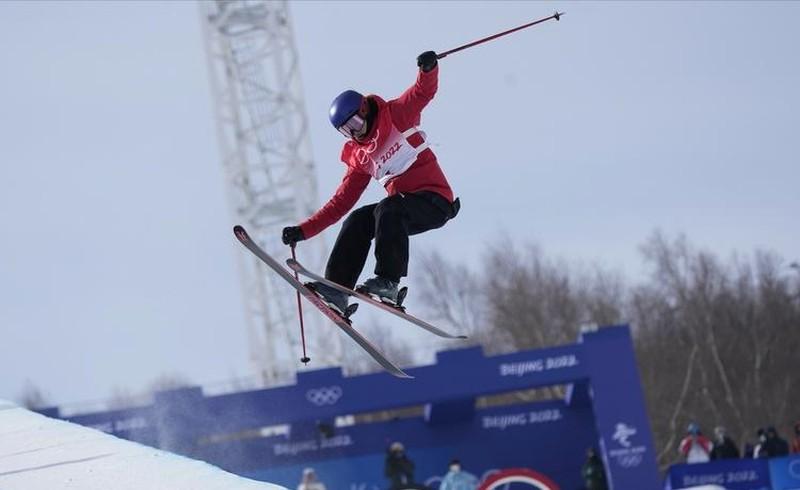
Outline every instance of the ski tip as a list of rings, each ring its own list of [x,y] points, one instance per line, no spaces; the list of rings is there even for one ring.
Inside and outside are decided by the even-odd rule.
[[[239,225],[234,225],[233,230],[234,234],[240,239],[246,239],[248,236],[246,231],[243,226]]]
[[[391,372],[392,375],[398,378],[405,379],[414,379],[414,376],[412,376],[408,374],[403,371],[398,369],[398,371],[396,372]]]
[[[454,338],[462,340],[468,339],[469,337],[465,335],[458,335],[454,337]]]

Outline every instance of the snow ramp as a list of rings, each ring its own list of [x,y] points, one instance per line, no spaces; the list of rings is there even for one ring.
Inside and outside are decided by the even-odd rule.
[[[0,400],[0,490],[50,490],[54,489],[115,490],[286,490],[284,487],[242,478],[206,463],[120,439],[108,434],[71,423],[52,419],[19,407],[12,403]]]

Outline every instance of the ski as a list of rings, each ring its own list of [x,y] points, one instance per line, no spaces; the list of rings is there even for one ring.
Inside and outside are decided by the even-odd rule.
[[[413,378],[387,359],[385,355],[367,339],[353,328],[351,321],[347,318],[342,316],[330,307],[314,292],[308,288],[302,283],[294,278],[292,274],[275,259],[268,254],[252,240],[246,231],[242,226],[236,225],[233,230],[236,237],[241,243],[257,257],[277,273],[291,286],[316,307],[360,346],[389,373],[400,378]]]
[[[395,306],[373,298],[372,296],[348,288],[331,281],[315,273],[310,271],[297,261],[291,258],[286,261],[289,268],[306,277],[323,283],[353,297],[357,298],[395,315],[436,335],[444,338],[455,339],[466,339],[468,336],[451,334],[405,312],[401,306]]]

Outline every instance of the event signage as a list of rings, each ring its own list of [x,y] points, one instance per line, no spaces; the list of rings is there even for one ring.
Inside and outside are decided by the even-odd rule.
[[[668,476],[667,489],[679,489],[707,485],[717,485],[729,490],[773,490],[770,482],[769,465],[766,459],[730,459],[707,463],[681,464],[675,465],[670,468]]]
[[[466,470],[478,475],[495,468],[530,469],[550,481],[527,474],[506,476],[520,479],[511,486],[528,484],[537,490],[572,489],[582,485],[581,469],[589,447],[601,452],[611,490],[639,490],[659,487],[660,483],[629,327],[618,326],[583,332],[578,343],[486,357],[481,348],[456,349],[437,353],[435,363],[408,369],[414,380],[397,379],[383,372],[346,377],[339,367],[298,372],[296,384],[207,397],[199,386],[156,393],[152,405],[134,410],[91,414],[72,421],[96,426],[134,440],[204,460],[241,475],[296,488],[304,468],[312,466],[328,488],[350,488],[353,484],[384,488],[387,482],[384,470],[387,445],[401,441],[415,464],[415,477],[422,481],[445,473],[452,458],[461,460]],[[546,401],[524,402],[512,395],[551,385],[565,396]],[[396,411],[401,416],[364,423],[373,417],[357,417],[361,414],[391,414]],[[353,424],[339,427],[335,422],[343,416],[352,416]],[[478,401],[496,396],[504,403],[485,405]]]
[[[800,454],[788,457],[769,459],[769,471],[773,490],[800,490]]]

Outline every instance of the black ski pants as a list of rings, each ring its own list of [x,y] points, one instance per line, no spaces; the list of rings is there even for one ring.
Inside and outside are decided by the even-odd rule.
[[[398,194],[386,198],[377,203],[362,207],[352,212],[344,221],[328,261],[325,274],[326,278],[349,288],[354,288],[366,262],[372,240],[375,239],[376,275],[397,282],[401,277],[406,276],[409,256],[409,236],[441,227],[458,212],[458,200],[453,204],[435,192],[423,191],[414,193]]]

